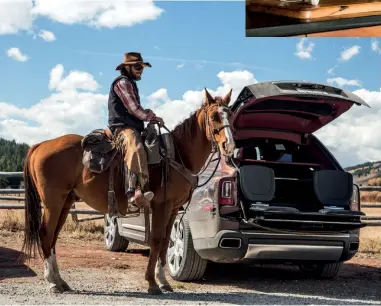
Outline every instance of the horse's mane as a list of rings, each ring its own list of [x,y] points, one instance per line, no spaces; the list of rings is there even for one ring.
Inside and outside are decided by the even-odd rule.
[[[173,136],[177,139],[188,138],[195,134],[195,129],[197,125],[197,110],[196,110],[187,118],[175,126],[172,132]]]

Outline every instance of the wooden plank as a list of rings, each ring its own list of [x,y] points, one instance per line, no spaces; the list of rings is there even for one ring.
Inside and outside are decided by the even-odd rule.
[[[352,29],[341,30],[325,32],[307,34],[303,35],[297,35],[300,37],[381,37],[381,26],[374,26],[372,27],[364,27]]]
[[[264,13],[304,20],[312,20],[320,18],[332,19],[343,18],[347,18],[350,16],[355,14],[363,16],[372,15],[381,15],[381,1],[369,0],[321,0],[319,6],[314,6],[304,3],[292,2],[288,2],[277,0],[246,0],[246,10],[251,12]]]
[[[23,176],[23,172],[0,172],[0,177],[21,177]]]
[[[96,210],[82,209],[72,209],[68,212],[71,214],[80,214],[97,215],[104,215],[104,213]],[[25,205],[23,204],[0,204],[0,209],[25,209]]]
[[[3,194],[21,194],[25,193],[25,189],[0,189],[0,195]]]

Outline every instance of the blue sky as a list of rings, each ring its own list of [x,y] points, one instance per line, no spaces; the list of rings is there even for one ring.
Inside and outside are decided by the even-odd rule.
[[[154,67],[145,69],[142,81],[138,83],[141,93],[146,97],[161,89],[166,89],[167,97],[158,103],[164,103],[175,100],[184,100],[183,94],[190,90],[199,91],[206,87],[216,91],[222,84],[217,74],[221,72],[246,71],[257,81],[285,79],[302,79],[325,83],[339,80],[345,88],[353,91],[364,89],[369,95],[370,103],[378,102],[381,84],[381,65],[380,46],[381,40],[349,38],[318,38],[305,40],[303,49],[298,48],[301,44],[301,38],[245,38],[244,2],[167,2],[159,1],[153,5],[164,10],[151,20],[142,20],[135,25],[109,28],[103,26],[98,28],[90,26],[83,20],[71,20],[72,24],[62,22],[64,12],[54,11],[54,7],[48,6],[42,9],[44,13],[35,18],[28,32],[22,30],[15,33],[0,33],[0,102],[19,108],[29,109],[39,104],[42,99],[47,99],[55,92],[49,89],[50,72],[59,63],[65,68],[63,79],[72,71],[82,71],[92,75],[95,82],[101,85],[95,90],[89,90],[93,94],[108,94],[110,83],[117,74],[115,67],[122,59],[123,53],[127,51],[138,51]],[[33,35],[31,31],[37,32],[42,29],[54,33],[56,40],[49,42]],[[18,48],[20,52],[29,58],[24,61],[18,61],[6,54],[10,48]],[[74,131],[68,126],[51,134],[42,134],[38,137],[48,136],[52,137],[65,132],[85,132],[83,127]],[[0,110],[0,120],[20,119],[20,113],[8,111],[2,115]],[[24,118],[24,123],[47,129],[41,121],[31,123],[31,118]],[[7,10],[12,3],[3,0],[0,4],[0,9]],[[90,127],[102,127],[105,122],[104,115],[98,123]],[[13,137],[22,141],[27,141],[21,132]],[[341,53],[348,49],[346,60],[340,60]],[[335,67],[333,74],[329,74],[328,69]],[[235,83],[234,90],[238,91],[240,86]],[[369,154],[363,158],[369,158],[375,154]],[[25,134],[30,138],[31,131]],[[32,137],[34,141],[41,139]]]

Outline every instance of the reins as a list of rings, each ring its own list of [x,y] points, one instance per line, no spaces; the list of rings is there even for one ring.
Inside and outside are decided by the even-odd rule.
[[[194,176],[197,176],[197,182],[200,175],[205,172],[208,167],[212,161],[218,160],[214,169],[212,173],[207,180],[203,183],[201,185],[197,184],[195,188],[191,187],[190,194],[187,201],[187,205],[180,219],[180,223],[183,217],[189,206],[191,202],[192,196],[195,189],[205,186],[212,178],[216,172],[220,163],[221,157],[221,153],[218,147],[218,144],[215,138],[215,135],[221,133],[219,132],[228,126],[230,129],[230,125],[224,125],[218,128],[211,129],[209,118],[206,114],[211,106],[207,107],[209,108],[204,109],[205,115],[205,120],[206,126],[209,130],[210,136],[211,134],[212,149],[211,153],[213,153],[210,157],[206,165]],[[167,201],[167,184],[169,168],[169,164],[166,147],[163,145],[165,152],[165,156],[163,156],[164,171],[163,180],[165,185],[164,188],[164,196],[165,204]],[[158,127],[160,139],[162,139],[161,128],[164,128],[172,137],[172,133],[165,125],[161,126],[157,122]],[[185,166],[178,148],[174,142],[174,146],[180,160],[180,162],[183,168],[187,169]],[[213,158],[218,150],[218,156],[215,160]],[[167,207],[167,205],[164,206]]]

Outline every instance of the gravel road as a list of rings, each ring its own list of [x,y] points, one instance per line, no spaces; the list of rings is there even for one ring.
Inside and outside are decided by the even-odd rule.
[[[33,261],[29,267],[17,264],[15,260],[19,254],[20,244],[10,237],[0,236],[0,304],[96,304],[161,305],[165,304],[204,305],[221,305],[232,304],[236,305],[267,304],[326,304],[381,305],[381,258],[370,258],[358,257],[346,264],[337,280],[323,281],[303,279],[295,267],[281,266],[269,266],[211,265],[202,281],[195,283],[180,283],[168,278],[175,289],[175,293],[166,293],[160,296],[149,296],[146,292],[147,285],[143,278],[147,260],[148,250],[132,244],[126,253],[114,253],[105,251],[100,241],[84,241],[76,239],[59,240],[57,255],[62,277],[71,285],[73,292],[58,295],[50,294],[43,279],[41,261]]]

